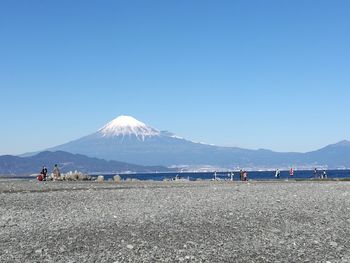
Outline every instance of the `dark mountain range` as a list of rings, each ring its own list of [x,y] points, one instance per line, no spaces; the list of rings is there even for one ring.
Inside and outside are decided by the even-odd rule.
[[[20,157],[8,155],[0,156],[0,175],[26,175],[39,173],[43,165],[46,165],[50,171],[56,163],[59,165],[61,172],[75,171],[76,170],[87,173],[115,173],[131,171],[132,172],[146,172],[167,171],[171,171],[168,168],[160,166],[145,166],[135,165],[127,163],[115,161],[108,161],[100,159],[87,157],[87,156],[60,151],[53,152],[45,151],[33,156],[27,157]]]

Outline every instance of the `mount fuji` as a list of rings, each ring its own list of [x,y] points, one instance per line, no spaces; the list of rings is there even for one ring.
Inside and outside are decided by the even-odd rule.
[[[207,164],[211,165],[216,163],[210,156],[213,150],[221,149],[222,148],[193,142],[180,137],[167,131],[160,131],[130,116],[120,116],[111,121],[94,133],[76,140],[46,150],[55,151],[59,150],[77,154],[83,154],[91,157],[95,157],[110,160],[126,161],[142,165],[155,164],[169,165],[192,164]],[[232,163],[232,158],[226,158],[227,161],[224,160],[220,163]]]
[[[305,153],[281,153],[263,149],[257,150],[251,150],[234,147],[228,147],[216,146],[193,142],[180,137],[166,131],[160,131],[141,122],[130,116],[120,116],[108,123],[96,132],[76,140],[46,150],[49,151],[64,151],[76,154],[81,154],[107,160],[114,160],[142,165],[189,166],[204,166],[206,165],[220,167],[246,167],[260,169],[266,169],[276,167],[291,167],[289,166],[308,168],[319,166],[325,166],[334,168],[345,167],[350,167],[350,142],[344,141],[326,147],[316,151]]]

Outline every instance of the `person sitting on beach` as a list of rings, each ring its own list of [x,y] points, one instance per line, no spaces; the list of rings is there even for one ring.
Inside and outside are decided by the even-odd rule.
[[[42,178],[43,176],[43,181],[46,181],[47,175],[48,170],[47,169],[44,165],[41,172]]]
[[[53,171],[53,179],[55,180],[59,180],[61,177],[60,171],[57,164],[55,164]]]

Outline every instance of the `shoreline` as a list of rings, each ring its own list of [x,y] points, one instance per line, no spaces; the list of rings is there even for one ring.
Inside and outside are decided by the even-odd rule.
[[[194,181],[207,180],[212,180],[216,177],[217,180],[228,181],[231,179],[231,173],[234,181],[239,181],[239,172],[235,171],[221,171],[216,173],[208,172],[187,172],[143,173],[89,173],[85,174],[80,172],[73,172],[63,173],[62,176],[69,180],[94,179],[99,176],[103,176],[105,180],[113,180],[116,175],[123,181],[138,181],[136,180],[145,181],[149,180],[156,181],[172,181],[177,179]],[[274,171],[248,171],[248,179],[256,181],[266,180],[320,180],[318,179],[327,180],[350,180],[350,170],[326,170],[326,178],[322,178],[324,173],[318,172],[315,177],[314,171],[306,170],[301,171],[295,171],[294,176],[290,176],[288,171],[281,171],[280,178],[276,179]],[[0,180],[5,178],[28,179],[32,179],[37,176],[30,175],[32,176],[0,175]]]

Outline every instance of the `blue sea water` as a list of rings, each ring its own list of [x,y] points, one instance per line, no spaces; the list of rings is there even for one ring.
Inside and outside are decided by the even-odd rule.
[[[175,173],[147,173],[125,174],[119,174],[122,180],[132,179],[143,180],[152,180],[157,181],[170,180],[176,177],[182,179],[187,179],[191,181],[200,180],[209,180],[214,178],[214,172],[185,172],[179,173],[173,172]],[[294,171],[294,175],[292,178],[289,174],[289,171],[281,171],[279,180],[294,179],[311,179],[315,178],[313,170],[305,170],[301,171]],[[275,179],[275,171],[249,171],[248,174],[248,179],[253,180],[271,180]],[[332,179],[339,178],[350,178],[350,170],[326,170],[327,178]],[[217,172],[216,175],[217,179],[226,180],[230,179],[229,172]],[[113,178],[114,174],[103,174],[106,180]],[[239,170],[234,173],[234,180],[239,180]],[[319,170],[316,178],[319,178],[323,171]]]
[[[183,172],[179,173],[175,172],[168,173],[170,172],[159,172],[157,173],[144,173],[126,174],[120,173],[119,175],[122,180],[130,180],[134,179],[141,180],[151,180],[156,181],[171,180],[176,177],[180,179],[186,179],[191,181],[200,180],[210,180],[214,178],[214,172]],[[289,171],[281,171],[280,178],[277,180],[282,180],[293,179],[300,180],[315,179],[320,178],[323,171],[319,170],[317,175],[315,178],[313,170],[302,170],[298,171],[294,171],[294,176],[290,178]],[[248,180],[276,180],[274,171],[248,171]],[[346,178],[350,179],[350,170],[327,170],[327,179],[341,179]],[[225,172],[217,172],[215,177],[219,180],[230,180],[229,172]],[[112,179],[117,174],[89,174],[93,177],[97,177],[99,175],[103,175],[106,180]],[[5,177],[0,177],[1,178],[26,179],[36,179],[35,177],[27,176],[7,176]],[[239,171],[234,171],[234,181],[239,181]]]

